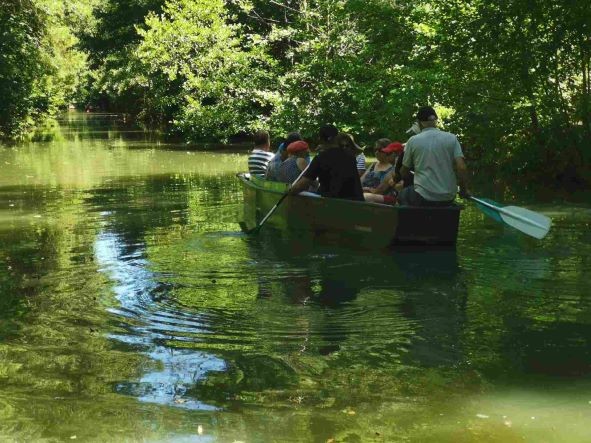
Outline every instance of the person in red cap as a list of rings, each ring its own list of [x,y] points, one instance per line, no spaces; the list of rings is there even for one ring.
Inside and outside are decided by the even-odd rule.
[[[361,177],[362,185],[364,192],[372,192],[372,189],[377,188],[382,182],[385,177],[390,171],[392,169],[392,165],[388,160],[388,155],[381,151],[393,142],[389,139],[383,138],[376,141],[374,145],[374,155],[378,162],[372,164]]]
[[[301,140],[290,143],[287,147],[286,151],[289,156],[280,166],[277,175],[278,181],[292,184],[300,176],[301,172],[305,170],[309,163],[308,159],[309,155],[309,147],[308,143],[302,140]]]
[[[387,173],[376,187],[368,189],[364,194],[365,200],[370,202],[388,204],[396,204],[397,192],[389,182],[389,177],[393,174]],[[385,156],[385,160],[390,164],[390,170],[395,167],[398,157],[404,152],[404,145],[397,141],[388,144],[386,147],[379,149],[379,155]]]

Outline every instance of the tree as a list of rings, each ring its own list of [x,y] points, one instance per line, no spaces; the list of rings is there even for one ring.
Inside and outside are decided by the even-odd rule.
[[[266,86],[271,82],[273,70],[272,60],[265,54],[264,41],[254,35],[241,34],[241,25],[229,23],[230,16],[223,0],[170,0],[164,6],[162,15],[149,14],[146,20],[146,30],[140,30],[142,41],[137,52],[145,73],[144,80],[153,94],[149,105],[171,118],[170,123],[190,140],[209,138],[225,138],[243,131],[250,131],[265,124],[265,118],[276,99],[276,95]],[[159,86],[152,87],[154,78]]]
[[[74,34],[75,28],[84,26],[91,18],[90,0],[80,2],[48,0],[10,0],[0,9],[0,138],[16,138],[24,135],[43,119],[56,113],[59,108],[65,106],[76,94],[86,67],[86,57],[76,46],[78,41]]]
[[[456,108],[455,125],[478,150],[479,156],[488,162],[501,158],[513,168],[532,173],[545,172],[550,164],[559,172],[582,165],[582,135],[591,136],[589,121],[589,51],[591,39],[591,8],[586,1],[569,3],[517,0],[506,0],[499,2],[444,0],[436,4],[437,49],[448,73],[448,100]]]

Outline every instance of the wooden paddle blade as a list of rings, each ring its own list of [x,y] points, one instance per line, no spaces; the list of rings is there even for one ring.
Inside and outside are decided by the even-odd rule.
[[[538,239],[544,238],[548,233],[551,227],[552,223],[551,219],[544,215],[524,208],[513,206],[502,207],[502,212],[499,213],[503,221],[508,225]]]

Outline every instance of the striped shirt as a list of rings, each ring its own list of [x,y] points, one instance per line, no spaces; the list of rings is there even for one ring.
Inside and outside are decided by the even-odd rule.
[[[254,149],[250,155],[248,161],[249,172],[254,175],[265,176],[267,168],[268,163],[274,156],[273,152],[264,151],[260,149]]]
[[[362,153],[356,157],[356,161],[357,167],[358,172],[362,173],[366,171],[366,158],[364,154]]]

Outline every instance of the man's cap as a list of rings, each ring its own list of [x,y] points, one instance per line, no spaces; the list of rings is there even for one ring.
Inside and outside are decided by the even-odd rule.
[[[287,152],[291,154],[297,153],[298,152],[305,151],[309,150],[309,144],[304,141],[301,140],[290,143],[287,147]]]
[[[319,136],[322,141],[329,141],[338,135],[338,129],[332,124],[326,124],[319,129]]]
[[[438,118],[436,111],[432,107],[428,106],[424,106],[419,108],[418,112],[416,117],[418,121],[427,121],[439,119]]]
[[[399,154],[403,152],[404,150],[404,145],[401,143],[396,141],[396,142],[391,143],[387,146],[379,150],[382,152],[386,154],[396,153]]]
[[[363,148],[358,145],[355,141],[352,135],[347,133],[338,133],[334,140],[335,144],[340,147],[349,148],[359,153],[363,152]]]

